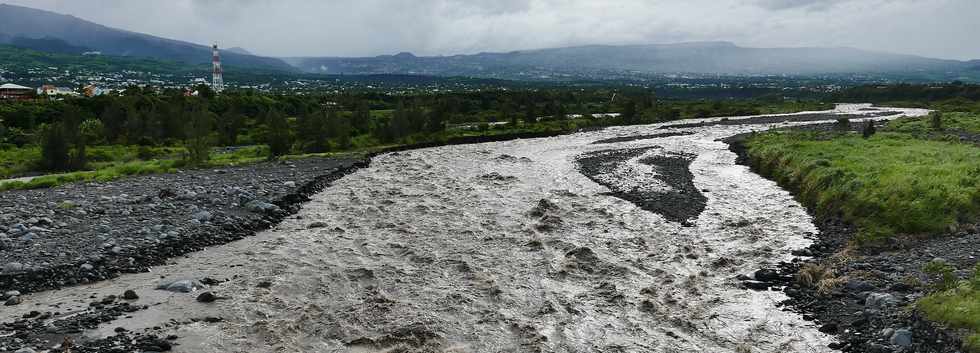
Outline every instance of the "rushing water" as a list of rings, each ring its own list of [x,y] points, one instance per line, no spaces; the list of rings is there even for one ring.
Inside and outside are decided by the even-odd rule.
[[[692,129],[696,134],[603,144],[590,144],[605,138],[656,133],[656,125],[613,128],[558,137],[424,149],[379,156],[370,167],[344,178],[317,196],[295,217],[258,236],[195,253],[146,274],[126,275],[115,280],[27,296],[24,305],[0,312],[3,322],[35,308],[34,303],[64,303],[63,310],[88,304],[90,296],[136,289],[150,308],[88,334],[107,335],[117,326],[136,329],[160,326],[180,336],[177,352],[589,352],[823,352],[831,339],[795,314],[778,309],[783,293],[740,290],[735,276],[790,258],[789,251],[806,246],[817,230],[803,208],[785,191],[734,162],[735,156],[717,139],[767,126],[720,126]],[[652,156],[690,155],[693,183],[707,199],[703,212],[686,227],[607,193],[609,189],[580,174],[576,160],[595,151],[642,148],[644,152],[603,177],[620,177],[622,185],[670,188],[650,177],[657,169],[639,161]],[[196,295],[152,290],[162,279],[207,277],[231,280],[210,289],[227,299],[208,304],[194,302]],[[217,323],[196,322],[170,327],[165,323],[217,315],[225,320]],[[837,112],[854,112],[867,106],[839,106]],[[272,281],[271,289],[256,287],[259,281]],[[901,110],[907,115],[922,115],[924,110]],[[313,222],[325,222],[326,228],[307,228]]]

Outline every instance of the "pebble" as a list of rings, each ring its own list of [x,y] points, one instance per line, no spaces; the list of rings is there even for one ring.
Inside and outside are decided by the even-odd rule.
[[[90,271],[94,269],[94,266],[88,263],[87,263],[80,265],[80,269],[84,271]]]

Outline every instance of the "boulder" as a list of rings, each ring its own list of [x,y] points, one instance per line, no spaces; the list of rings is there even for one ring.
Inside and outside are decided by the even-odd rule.
[[[897,329],[892,334],[889,340],[890,344],[902,347],[911,347],[913,340],[913,335],[911,331],[907,329]]]

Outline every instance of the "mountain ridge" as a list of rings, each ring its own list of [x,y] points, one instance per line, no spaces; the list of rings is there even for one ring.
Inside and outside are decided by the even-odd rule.
[[[209,46],[171,39],[110,27],[68,15],[26,7],[0,3],[0,44],[16,44],[11,42],[15,38],[33,39],[50,38],[59,39],[71,46],[88,48],[110,55],[157,58],[192,63],[209,63],[211,59]],[[229,52],[223,54],[222,60],[226,65],[291,70],[295,70],[278,58],[272,58]]]

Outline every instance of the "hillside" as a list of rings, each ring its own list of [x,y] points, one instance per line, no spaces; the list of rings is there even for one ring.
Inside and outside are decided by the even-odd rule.
[[[955,77],[968,69],[971,65],[965,62],[874,52],[848,48],[747,48],[724,42],[699,42],[678,44],[613,46],[599,45],[470,55],[419,57],[406,53],[365,58],[290,58],[286,61],[308,72],[345,73],[414,73],[438,75],[519,76],[533,72],[575,74],[608,71],[627,71],[655,74],[686,73],[740,75],[810,75],[833,74],[894,74],[940,78]]]
[[[78,48],[85,48],[109,55],[153,58],[190,63],[209,63],[211,58],[210,47],[202,45],[174,40],[108,27],[71,16],[40,10],[0,3],[0,44],[11,44],[39,50],[49,51],[43,46],[37,45],[36,40],[43,39],[49,42],[57,39],[64,43],[54,52],[66,52],[65,48],[74,48],[68,53],[76,53]],[[288,70],[293,69],[280,59],[246,55],[233,52],[223,53],[223,62],[229,66],[254,67]]]

